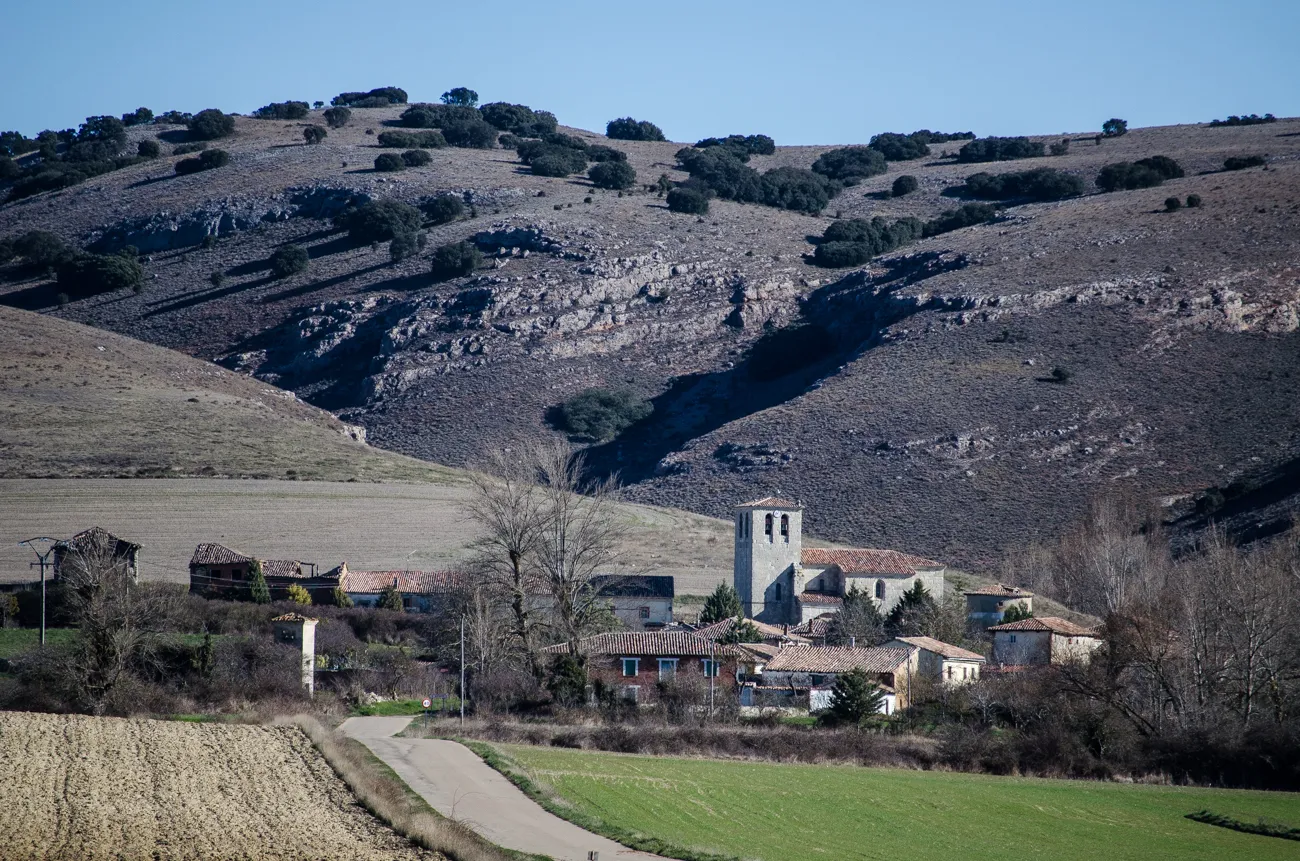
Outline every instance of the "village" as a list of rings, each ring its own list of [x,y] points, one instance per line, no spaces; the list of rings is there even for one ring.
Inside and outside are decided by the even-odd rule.
[[[540,648],[553,663],[576,654],[587,678],[580,699],[593,706],[601,698],[652,707],[668,689],[692,691],[698,709],[714,713],[723,702],[743,715],[819,715],[830,709],[839,677],[858,673],[870,686],[872,711],[886,718],[939,690],[969,685],[982,678],[1032,672],[1066,664],[1084,664],[1103,641],[1098,629],[1055,616],[1034,616],[1034,592],[1004,584],[961,589],[961,642],[945,642],[929,622],[941,603],[953,607],[958,597],[946,565],[896,550],[803,547],[801,504],[770,496],[735,506],[733,582],[720,584],[700,611],[684,613],[675,604],[674,577],[650,574],[593,573],[580,585],[590,605],[606,612],[591,624],[596,632]],[[206,599],[269,604],[286,602],[299,608],[275,618],[276,639],[303,649],[303,686],[314,691],[317,656],[310,607],[348,607],[445,616],[463,613],[463,597],[478,576],[474,570],[352,570],[346,560],[327,570],[297,560],[265,559],[214,543],[200,543],[189,562],[189,594]],[[5,584],[7,593],[32,601],[40,589],[57,586],[67,560],[107,554],[138,581],[140,545],[95,526],[53,545],[51,581]],[[546,590],[533,587],[526,601],[537,614],[555,613],[555,600]]]

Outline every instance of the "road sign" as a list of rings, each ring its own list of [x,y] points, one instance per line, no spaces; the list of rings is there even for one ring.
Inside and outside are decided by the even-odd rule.
[[[427,709],[431,708],[432,702],[430,698],[426,698],[422,702],[423,709]]]

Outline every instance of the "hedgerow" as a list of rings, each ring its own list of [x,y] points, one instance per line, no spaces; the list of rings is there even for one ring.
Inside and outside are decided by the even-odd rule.
[[[332,106],[357,107],[373,107],[394,104],[405,104],[408,97],[406,91],[397,87],[381,87],[365,92],[344,92],[335,97],[331,101]]]
[[[957,161],[967,163],[1011,160],[1023,158],[1038,157],[1045,155],[1045,145],[1041,142],[1030,141],[1027,137],[987,137],[973,140],[961,147],[957,155]]]
[[[191,137],[200,140],[213,140],[229,136],[234,133],[235,127],[234,117],[226,114],[218,109],[205,109],[192,117],[187,124]]]
[[[966,193],[978,199],[989,200],[1024,199],[1038,201],[1054,201],[1080,196],[1084,191],[1084,183],[1079,177],[1051,168],[1039,168],[1030,170],[993,175],[981,172],[968,176],[965,186]]]
[[[815,172],[849,186],[853,185],[866,178],[886,172],[887,168],[886,159],[878,150],[865,146],[850,146],[831,150],[824,153],[815,160],[811,169]]]
[[[440,130],[433,129],[415,132],[399,131],[390,131],[382,132],[376,137],[380,147],[408,149],[413,148],[443,148],[449,144]]]
[[[613,139],[641,141],[665,141],[666,137],[658,126],[648,121],[639,121],[629,117],[612,120],[607,123],[606,136]]]
[[[910,137],[924,144],[941,143],[960,140],[974,140],[977,136],[972,132],[968,131],[955,133],[950,133],[934,132],[927,129],[923,129],[911,133]]]
[[[589,169],[588,175],[593,184],[597,187],[614,190],[622,190],[632,187],[636,181],[636,171],[625,161],[610,161],[598,162]]]
[[[991,220],[996,216],[996,208],[983,204],[967,204],[957,209],[946,212],[937,219],[923,223],[918,219],[910,217],[899,219],[891,223],[882,217],[836,221],[825,230],[812,257],[814,265],[833,268],[863,265],[879,254],[883,254],[921,239]]]
[[[296,120],[304,118],[310,113],[310,105],[304,101],[287,101],[278,103],[271,103],[256,110],[252,115],[258,119]]]
[[[1209,122],[1209,127],[1217,127],[1240,126],[1273,123],[1278,120],[1272,113],[1267,113],[1261,117],[1256,114],[1245,115],[1241,116],[1231,115],[1225,120],[1214,119]]]

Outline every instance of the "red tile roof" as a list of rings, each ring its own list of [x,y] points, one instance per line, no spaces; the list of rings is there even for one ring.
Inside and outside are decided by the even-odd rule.
[[[791,628],[791,633],[803,636],[820,638],[825,636],[834,618],[834,613],[823,613],[797,626]]]
[[[300,578],[305,576],[300,562],[293,560],[262,560],[263,575],[267,577]]]
[[[996,584],[993,586],[967,590],[962,594],[967,595],[1003,597],[1033,597],[1035,593],[1016,587],[1003,584]]]
[[[768,496],[763,498],[740,504],[737,508],[765,508],[788,509],[801,509],[802,507],[799,503],[781,498]]]
[[[1076,636],[1099,637],[1095,630],[1082,627],[1062,618],[1049,616],[1044,616],[1025,619],[1014,622],[991,626],[986,630],[998,632],[1032,631],[1045,632],[1049,631],[1055,634],[1066,636]]]
[[[795,596],[801,605],[816,606],[842,606],[843,600],[841,597],[822,593],[810,592],[805,592]]]
[[[360,594],[378,594],[386,588],[395,585],[399,592],[410,594],[439,594],[447,592],[460,584],[462,576],[455,572],[434,572],[397,570],[379,571],[354,571],[348,570],[338,578],[340,587],[344,592]]]
[[[709,657],[711,652],[716,656],[731,656],[737,653],[734,647],[718,644],[690,632],[680,631],[660,631],[656,632],[617,632],[594,635],[580,640],[580,650],[589,655],[646,656],[680,657],[684,656]],[[567,652],[568,644],[558,644],[544,648],[545,652],[556,654]]]
[[[317,622],[317,619],[300,615],[300,614],[291,612],[280,616],[275,617],[270,621],[275,622]]]
[[[984,662],[986,658],[978,653],[925,636],[900,637],[895,638],[896,640],[921,649],[932,652],[953,660]]]
[[[710,640],[718,640],[731,633],[737,621],[733,618],[729,618],[702,627],[696,628],[694,634]],[[781,626],[772,625],[751,619],[750,622],[764,639],[782,639],[801,640],[799,636],[789,634],[786,629]]]
[[[868,549],[841,549],[803,548],[801,561],[804,566],[819,567],[837,566],[847,574],[912,574],[919,569],[933,569],[945,567],[939,562],[892,550]]]
[[[910,650],[901,648],[874,647],[864,648],[803,645],[786,647],[766,664],[764,671],[836,673],[859,669],[872,673],[893,672],[909,660]]]
[[[57,545],[66,548],[84,549],[96,541],[115,547],[119,544],[126,545],[130,548],[140,549],[141,545],[125,540],[98,526],[94,526],[76,534],[70,538],[57,543]]]
[[[196,548],[189,565],[209,565],[238,564],[252,561],[252,558],[244,555],[218,544],[208,543],[200,543]]]

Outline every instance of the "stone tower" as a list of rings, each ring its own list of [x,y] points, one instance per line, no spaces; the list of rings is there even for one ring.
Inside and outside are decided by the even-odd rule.
[[[298,648],[301,656],[301,683],[310,695],[314,695],[314,681],[315,659],[314,639],[315,629],[318,620],[302,616],[296,613],[289,613],[272,619],[276,640]]]
[[[796,575],[800,567],[802,505],[772,496],[737,506],[735,520],[734,584],[746,617],[774,624],[786,623],[791,619]]]

